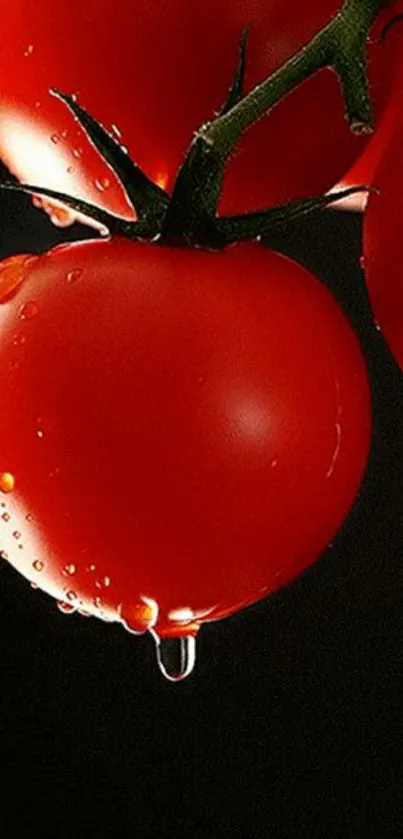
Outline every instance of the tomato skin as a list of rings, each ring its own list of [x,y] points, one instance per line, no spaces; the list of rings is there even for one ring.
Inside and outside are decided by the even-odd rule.
[[[367,457],[370,431],[370,403],[366,370],[357,339],[329,293],[307,271],[284,257],[255,245],[240,245],[220,254],[139,244],[120,239],[62,246],[30,263],[23,257],[25,277],[0,309],[0,472],[14,476],[15,489],[2,497],[1,546],[14,566],[31,581],[68,604],[142,632],[154,624],[160,636],[196,631],[200,621],[217,619],[273,591],[298,574],[320,554],[344,518],[357,491]]]
[[[401,254],[403,231],[403,124],[396,123],[391,139],[385,149],[379,166],[373,179],[373,186],[378,190],[370,195],[364,221],[363,251],[364,255],[364,267],[368,289],[376,320],[397,362],[403,370],[403,272]]]
[[[102,162],[64,106],[47,92],[51,86],[79,96],[80,103],[108,128],[116,124],[131,155],[153,179],[170,188],[194,132],[220,108],[227,95],[236,64],[241,29],[249,26],[247,90],[263,79],[312,38],[341,7],[341,0],[311,0],[304,4],[293,4],[292,13],[284,0],[209,0],[203,3],[175,0],[165,5],[158,0],[120,0],[118,15],[115,3],[103,0],[101,15],[98,0],[74,0],[67,9],[63,0],[43,0],[39,17],[34,0],[10,0],[3,19],[0,64],[2,95],[0,103],[0,152],[8,167],[23,180],[78,195],[130,218],[132,214],[124,194],[106,164]],[[338,82],[334,74],[324,70],[295,90],[245,135],[230,162],[225,181],[221,212],[234,213],[280,203],[292,197],[321,193],[337,181],[363,149],[366,139],[352,135],[347,126]],[[374,44],[371,68],[377,102],[383,98],[376,81],[380,71],[380,58]]]

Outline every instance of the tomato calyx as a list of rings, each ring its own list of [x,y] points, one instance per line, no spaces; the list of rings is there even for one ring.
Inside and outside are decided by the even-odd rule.
[[[1,188],[26,192],[61,202],[71,209],[96,221],[103,229],[104,235],[119,235],[138,241],[148,241],[216,250],[237,242],[268,237],[286,222],[299,216],[328,206],[367,188],[354,186],[341,192],[293,200],[279,206],[236,216],[219,217],[218,209],[227,161],[243,133],[300,83],[321,69],[330,68],[338,74],[346,107],[346,116],[352,130],[358,133],[372,131],[372,114],[366,67],[366,46],[370,29],[385,0],[345,0],[338,14],[304,47],[279,69],[248,93],[244,94],[247,30],[242,30],[237,66],[226,101],[217,116],[197,130],[175,180],[171,196],[151,180],[130,157],[127,150],[71,95],[54,88],[49,91],[71,111],[90,142],[113,171],[123,187],[136,216],[136,221],[130,221],[112,214],[95,205],[60,192],[29,184],[3,183]]]

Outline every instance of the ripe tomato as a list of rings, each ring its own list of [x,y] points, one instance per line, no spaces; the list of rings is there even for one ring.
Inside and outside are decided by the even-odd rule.
[[[363,243],[364,265],[368,288],[376,319],[399,365],[403,368],[403,272],[401,254],[401,245],[403,234],[403,121],[395,122],[393,134],[386,146],[379,166],[373,179],[373,185],[378,191],[370,195],[364,221],[364,239]]]
[[[40,16],[35,0],[9,0],[4,6],[0,60],[2,95],[0,102],[0,153],[11,170],[23,180],[75,194],[128,217],[133,216],[123,192],[107,165],[100,159],[63,105],[48,93],[50,86],[78,95],[82,105],[118,136],[151,178],[169,189],[195,130],[212,117],[226,97],[235,68],[241,30],[249,26],[246,85],[248,90],[272,72],[309,40],[341,8],[341,0],[312,0],[289,7],[283,0],[210,0],[201,3],[176,0],[164,4],[157,0],[120,0],[118,13],[115,2],[94,0],[76,0],[67,7],[64,0],[42,0]],[[298,88],[246,134],[229,165],[221,210],[230,213],[276,204],[293,197],[321,193],[337,181],[364,147],[365,138],[353,136],[346,125],[337,76],[324,70]],[[377,50],[373,50],[372,73],[377,101],[382,98],[376,84],[379,68]],[[58,210],[59,223],[69,219],[68,212]]]
[[[132,243],[119,238],[59,247],[43,256],[14,258],[2,265],[3,302],[0,308],[0,433],[1,545],[11,563],[27,578],[63,602],[65,612],[77,608],[140,632],[149,629],[163,638],[193,636],[202,621],[219,619],[275,590],[303,570],[319,555],[345,516],[358,489],[367,456],[370,431],[370,404],[366,370],[356,337],[328,291],[303,268],[282,256],[254,245],[242,245],[217,253]]]

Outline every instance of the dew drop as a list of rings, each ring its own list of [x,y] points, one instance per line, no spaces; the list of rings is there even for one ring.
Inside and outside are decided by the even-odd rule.
[[[26,517],[25,516],[27,522],[31,522],[33,521],[33,517],[32,514],[27,514]]]
[[[64,565],[63,571],[62,573],[66,576],[73,576],[76,572],[76,566],[73,564],[69,564],[65,566]]]
[[[36,303],[32,301],[29,301],[20,307],[19,313],[19,317],[23,320],[30,320],[38,314],[38,307]]]
[[[181,637],[171,638],[173,637],[161,638],[152,630],[156,645],[157,662],[162,675],[170,681],[175,682],[181,681],[191,674],[194,668],[196,659],[196,638],[192,635]]]
[[[68,130],[66,129],[64,129],[61,133],[61,137],[65,139],[67,138],[68,134]]]
[[[72,603],[68,603],[65,601],[57,601],[57,606],[60,612],[64,614],[71,614],[76,611],[76,605],[75,607]]]
[[[104,191],[104,187],[102,181],[98,180],[95,180],[94,185],[95,183],[95,186],[98,190],[99,191],[103,192]]]
[[[101,598],[98,596],[94,598],[93,602],[95,607],[99,609],[101,607],[102,603]]]
[[[18,540],[21,538],[21,533],[17,530],[12,533],[14,534],[12,534],[15,539]]]
[[[6,551],[2,550],[0,552],[0,558],[3,560],[7,561],[9,557],[8,553]]]
[[[52,134],[50,140],[51,138],[52,143],[56,145],[60,142],[60,138],[58,134]]]
[[[72,149],[72,154],[76,159],[80,159],[82,154],[82,152],[78,149]]]
[[[10,516],[9,513],[5,512],[2,515],[2,520],[6,522],[8,522],[10,520]]]
[[[43,439],[45,435],[45,431],[44,433],[43,429],[38,429],[36,433],[36,434],[39,439]]]
[[[74,168],[73,166],[69,166],[67,169],[67,173],[69,174],[73,174],[74,172]]]
[[[90,564],[92,565],[87,566],[85,570],[88,572],[93,572],[97,569],[96,568],[95,564]]]
[[[69,590],[66,595],[68,601],[73,601],[77,599],[77,595],[75,591],[71,590]]]
[[[103,579],[103,584],[105,587],[109,587],[111,583],[111,580],[109,576],[105,576]]]
[[[32,568],[33,567],[35,571],[40,572],[44,569],[44,565],[43,561],[39,560],[35,560],[32,564]]]
[[[18,548],[19,550],[23,550],[24,548],[23,544],[19,543],[21,544],[18,544]]]
[[[10,493],[14,490],[15,486],[15,478],[13,474],[9,472],[2,472],[0,475],[0,491],[6,494]]]
[[[71,284],[77,281],[83,274],[83,269],[79,268],[68,272],[66,276],[66,278],[67,282]]]

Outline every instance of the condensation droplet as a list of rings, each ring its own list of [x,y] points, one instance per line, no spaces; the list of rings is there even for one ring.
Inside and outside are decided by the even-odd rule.
[[[60,141],[60,138],[58,134],[52,134],[50,140],[51,138],[52,143],[57,145]]]
[[[192,635],[181,637],[171,638],[173,637],[161,638],[152,630],[152,633],[156,643],[157,662],[161,672],[169,681],[176,682],[183,680],[193,671],[196,659],[196,638]]]
[[[23,335],[15,335],[13,341],[13,345],[16,346],[21,346],[25,344],[26,342],[26,337]]]
[[[69,284],[76,282],[79,278],[80,279],[83,274],[83,269],[79,268],[67,272],[66,279]]]
[[[105,587],[109,587],[111,583],[111,580],[109,576],[105,576],[103,579],[103,584]]]
[[[95,597],[93,601],[94,605],[96,608],[100,608],[102,604],[101,598],[98,596],[96,597]]]
[[[82,154],[82,152],[78,149],[74,148],[73,150],[72,148],[72,154],[76,159],[80,159]]]
[[[9,472],[2,472],[0,475],[0,491],[6,494],[10,493],[14,490],[15,486],[15,478],[13,474]]]
[[[103,192],[104,191],[104,187],[102,181],[98,180],[95,180],[94,182],[95,186],[98,190],[99,191]]]
[[[63,571],[62,573],[66,576],[73,576],[76,572],[76,566],[73,564],[69,564],[65,566],[64,565]]]
[[[71,590],[69,590],[66,595],[66,596],[69,601],[73,601],[77,599],[77,595],[75,591]]]
[[[31,582],[30,585],[31,589],[36,590],[38,589],[38,585],[35,583]]]
[[[28,302],[22,305],[19,311],[19,317],[23,320],[30,320],[38,314],[38,307],[36,303],[32,301],[28,301]]]
[[[33,521],[33,517],[32,514],[27,514],[26,517],[25,516],[27,522],[31,522]]]
[[[35,571],[40,572],[44,569],[44,562],[40,560],[36,560],[32,563],[32,567],[33,567]]]
[[[45,435],[45,431],[44,433],[43,429],[38,429],[36,433],[38,438],[41,439],[43,439]]]
[[[85,570],[92,573],[95,572],[96,568],[95,564],[90,564],[92,565],[87,566]]]
[[[57,601],[57,606],[60,612],[64,614],[71,614],[75,612],[76,610],[76,605],[75,607],[72,603],[68,603],[65,601]]]
[[[28,57],[32,55],[34,51],[34,45],[30,44],[26,49],[24,53],[24,57]]]
[[[12,533],[14,534],[12,534],[15,539],[18,540],[21,538],[21,533],[17,530]]]
[[[28,254],[20,254],[7,258],[0,262],[0,303],[8,301],[14,294],[19,287],[26,278],[32,265],[38,258],[36,255]]]
[[[67,173],[69,174],[73,174],[74,172],[74,168],[73,166],[69,166],[67,169]]]
[[[66,139],[68,135],[68,131],[69,130],[65,129],[61,132],[61,138],[62,136],[65,140]]]
[[[5,511],[2,515],[2,520],[6,522],[8,522],[10,519],[10,514],[6,512]]]
[[[122,137],[122,134],[120,130],[116,124],[112,124],[111,129],[113,134],[119,139]]]
[[[18,544],[18,548],[19,550],[23,550],[24,548],[23,544],[19,543],[21,544]]]

